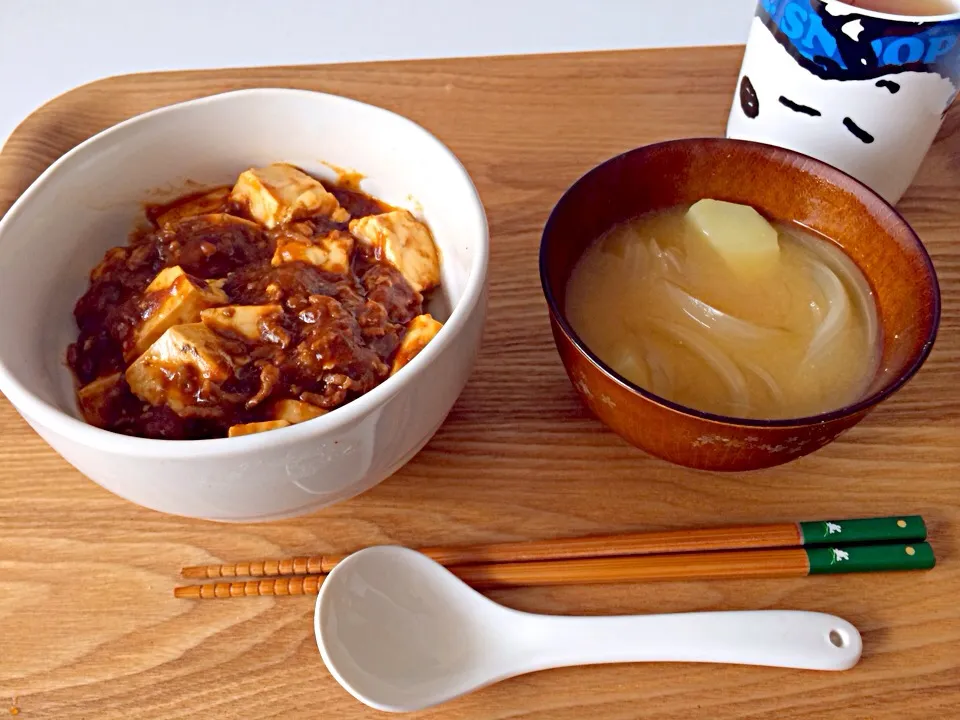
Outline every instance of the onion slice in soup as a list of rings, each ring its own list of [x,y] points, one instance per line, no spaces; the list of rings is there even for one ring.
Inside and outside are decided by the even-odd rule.
[[[657,328],[681,343],[702,360],[716,373],[730,394],[731,403],[748,409],[750,402],[749,394],[746,380],[742,372],[729,356],[710,341],[693,331],[678,324],[659,321],[653,321]]]
[[[616,356],[611,359],[609,364],[617,373],[631,382],[641,387],[648,388],[651,382],[651,375],[648,364],[645,359],[639,359],[629,346],[621,346]]]
[[[759,379],[767,389],[772,399],[781,406],[785,403],[785,397],[781,388],[773,376],[763,368],[754,363],[741,360],[740,364],[743,369],[751,373]]]
[[[823,261],[826,266],[834,272],[852,296],[864,320],[864,329],[867,347],[876,349],[879,345],[879,323],[871,289],[854,261],[838,246],[829,240],[817,238],[803,233],[794,231],[789,233],[791,238],[808,249]]]
[[[667,264],[676,274],[683,274],[683,266],[678,251],[674,248],[668,248],[663,251],[663,257]]]
[[[653,392],[667,398],[672,397],[674,390],[674,373],[665,353],[660,349],[655,340],[649,338],[643,345],[645,360],[650,371],[650,382],[649,389]]]
[[[811,272],[814,280],[826,299],[828,310],[826,316],[811,338],[807,351],[801,364],[815,363],[821,354],[829,348],[839,336],[850,318],[850,305],[846,289],[835,273],[822,262],[810,259]]]
[[[774,339],[783,334],[781,330],[763,327],[740,319],[719,310],[688,293],[673,283],[665,280],[664,284],[669,298],[689,317],[702,326],[729,340],[767,340]]]
[[[629,228],[619,228],[605,246],[605,253],[613,256],[623,261],[623,270],[628,273],[643,274],[648,268],[651,260],[647,246],[637,232]]]

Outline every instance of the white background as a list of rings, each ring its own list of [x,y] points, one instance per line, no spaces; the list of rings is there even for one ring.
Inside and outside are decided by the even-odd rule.
[[[745,43],[755,0],[0,0],[0,145],[23,118],[51,98],[75,86],[106,76],[149,70],[342,62],[351,61]]]

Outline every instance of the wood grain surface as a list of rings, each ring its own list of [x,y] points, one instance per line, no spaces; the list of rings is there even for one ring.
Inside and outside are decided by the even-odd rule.
[[[312,597],[248,598],[216,602],[177,601],[170,595],[181,565],[340,552],[386,541],[417,546],[485,542],[707,525],[923,513],[940,563],[928,573],[503,590],[492,597],[518,609],[555,613],[628,613],[775,608],[826,611],[846,617],[864,632],[864,660],[852,671],[834,674],[760,668],[662,664],[563,669],[510,680],[415,717],[464,719],[921,718],[960,717],[960,551],[958,547],[960,436],[960,114],[949,113],[942,133],[900,208],[928,245],[943,285],[944,312],[939,341],[927,365],[908,386],[840,440],[817,454],[771,471],[720,476],[673,467],[625,445],[580,406],[555,354],[536,270],[540,229],[561,192],[584,171],[615,153],[656,140],[723,133],[742,48],[714,48],[138,75],[100,81],[58,97],[22,123],[0,155],[0,213],[56,157],[88,136],[120,120],[158,106],[234,88],[261,86],[301,87],[348,95],[404,114],[434,132],[457,153],[475,180],[488,211],[492,238],[490,313],[481,360],[456,408],[426,449],[395,476],[361,497],[307,517],[261,525],[220,525],[165,516],[127,504],[79,475],[42,442],[5,401],[0,404],[0,710],[31,720],[162,718],[378,717],[341,689],[323,667],[312,633]]]

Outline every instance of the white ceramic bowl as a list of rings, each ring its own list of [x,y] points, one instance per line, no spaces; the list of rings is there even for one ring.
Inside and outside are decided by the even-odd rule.
[[[257,89],[227,93],[155,110],[112,127],[71,150],[45,171],[0,222],[0,389],[38,433],[70,463],[109,491],[140,505],[163,512],[211,520],[260,521],[305,513],[358,494],[382,481],[413,457],[438,429],[464,386],[479,347],[485,314],[488,235],[484,209],[469,176],[453,154],[425,129],[391,112],[337,96],[287,89]],[[83,423],[76,408],[72,376],[65,364],[66,347],[76,336],[72,307],[88,285],[88,274],[109,247],[124,243],[142,213],[142,202],[192,182],[229,184],[243,169],[285,160],[327,179],[337,176],[325,163],[363,173],[362,189],[386,202],[411,209],[431,226],[442,254],[442,288],[428,308],[447,322],[439,334],[415,360],[376,389],[317,420],[247,437],[193,441],[165,441],[121,436]]]

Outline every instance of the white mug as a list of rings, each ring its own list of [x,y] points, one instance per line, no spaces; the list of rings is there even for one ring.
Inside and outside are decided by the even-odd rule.
[[[960,75],[960,12],[935,16],[897,15],[873,11],[834,0],[760,0],[749,36],[727,129],[728,138],[751,140],[788,148],[827,162],[861,180],[891,203],[896,203],[907,189],[938,131],[944,114],[957,94]]]

